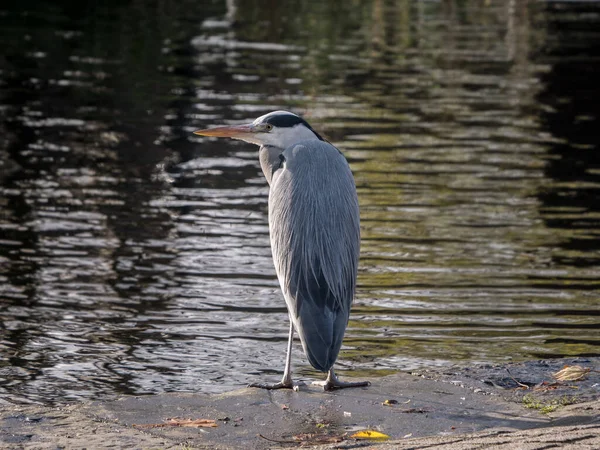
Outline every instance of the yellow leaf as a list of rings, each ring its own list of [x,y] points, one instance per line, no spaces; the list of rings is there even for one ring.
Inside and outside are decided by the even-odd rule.
[[[399,403],[397,402],[399,401],[392,399],[386,399],[382,404],[382,405],[387,406],[391,406]]]
[[[382,440],[386,440],[391,438],[387,435],[373,430],[364,430],[355,433],[349,437],[356,439],[361,439]]]
[[[578,365],[572,366],[566,366],[559,371],[553,374],[554,378],[559,381],[579,381],[584,380],[586,376],[591,370],[591,368],[585,368]]]

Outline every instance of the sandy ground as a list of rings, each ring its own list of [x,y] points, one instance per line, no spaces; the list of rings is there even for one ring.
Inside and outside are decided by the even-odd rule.
[[[374,380],[371,387],[323,393],[318,387],[306,386],[299,391],[267,391],[246,388],[218,395],[187,393],[123,398],[107,402],[94,402],[56,407],[0,403],[0,448],[15,449],[193,449],[257,449],[309,447],[317,449],[334,448],[413,449],[600,449],[600,376],[592,370],[581,382],[541,384],[556,366],[528,364],[512,366],[508,380],[522,382],[514,373],[526,374],[536,385],[526,389],[522,385],[517,389],[499,386],[499,368],[461,370],[453,373],[399,374]],[[212,419],[217,426],[209,428],[162,426],[173,417],[184,419]],[[392,438],[387,441],[360,441],[350,437],[353,433],[365,429],[381,431]],[[579,363],[597,367],[598,359],[589,359]]]

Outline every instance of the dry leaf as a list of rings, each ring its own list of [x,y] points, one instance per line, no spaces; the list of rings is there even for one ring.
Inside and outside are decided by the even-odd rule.
[[[385,440],[390,439],[390,436],[380,432],[372,430],[364,430],[355,433],[349,437],[356,439],[360,439],[381,440]]]
[[[214,420],[206,419],[194,419],[196,420],[188,419],[178,419],[170,419],[170,423],[174,426],[189,427],[197,428],[202,427],[216,427],[218,426]]]
[[[172,426],[177,427],[191,427],[195,428],[208,427],[218,427],[217,423],[213,420],[209,419],[189,419],[171,418],[166,421],[167,422],[155,424],[133,424],[133,427],[142,428],[149,428],[168,427]]]
[[[552,375],[556,380],[561,381],[580,381],[584,380],[586,376],[591,370],[591,368],[585,368],[578,365],[572,366],[564,366],[561,370],[557,372]]]

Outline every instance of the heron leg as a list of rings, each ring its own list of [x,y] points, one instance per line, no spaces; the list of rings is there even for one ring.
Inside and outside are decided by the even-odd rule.
[[[282,388],[294,389],[294,385],[292,380],[291,361],[292,348],[294,328],[293,323],[290,318],[290,326],[288,342],[286,362],[285,365],[284,374],[281,382],[276,383],[272,384],[266,383],[252,383],[247,386],[250,387],[255,387],[259,388],[272,390],[273,389],[284,389]]]
[[[328,373],[327,379],[324,381],[316,381],[311,384],[322,386],[325,391],[329,390],[346,388],[353,387],[360,387],[369,386],[371,383],[368,381],[350,382],[346,382],[339,380],[335,373],[333,368],[331,368]]]

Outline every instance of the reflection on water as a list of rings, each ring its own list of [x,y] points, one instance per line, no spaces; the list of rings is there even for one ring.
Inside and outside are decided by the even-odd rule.
[[[419,2],[376,0],[354,4],[339,2],[276,2],[267,9],[261,2],[227,3],[170,2],[49,5],[33,1],[0,7],[0,33],[4,46],[0,61],[0,392],[15,401],[56,401],[169,391],[222,391],[264,377],[278,378],[282,372],[288,321],[271,262],[266,212],[267,187],[260,172],[256,149],[242,142],[201,139],[189,134],[196,128],[253,118],[270,110],[283,108],[301,112],[347,155],[356,176],[361,206],[363,242],[358,297],[338,367],[348,375],[372,376],[419,367],[599,353],[600,323],[597,304],[600,274],[600,171],[597,105],[600,64],[600,5],[594,2]],[[315,376],[298,349],[294,355],[299,376]]]

